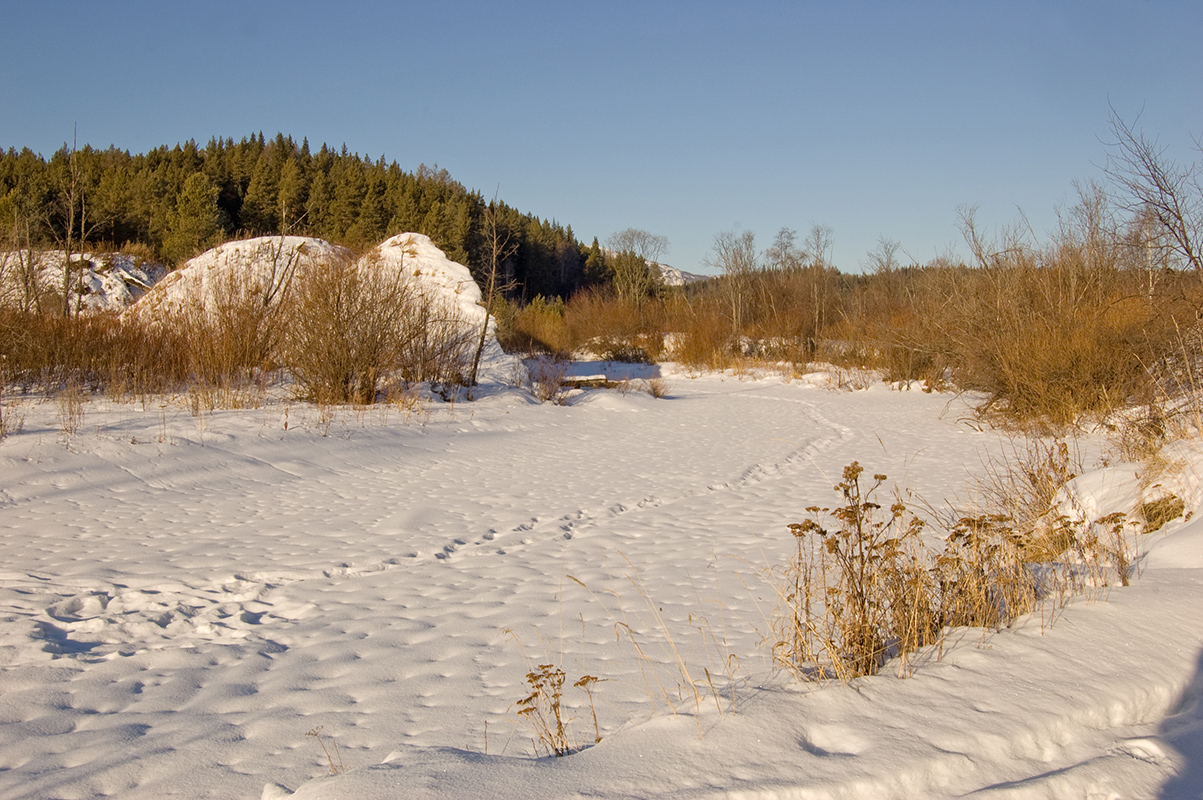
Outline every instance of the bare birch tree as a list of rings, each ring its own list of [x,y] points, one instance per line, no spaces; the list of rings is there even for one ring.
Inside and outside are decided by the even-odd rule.
[[[1126,122],[1113,108],[1110,114],[1110,127],[1115,140],[1110,143],[1106,173],[1120,192],[1122,207],[1134,216],[1143,216],[1160,229],[1164,236],[1146,238],[1146,244],[1165,248],[1203,279],[1203,192],[1199,163],[1180,164],[1167,155],[1167,148]],[[1203,153],[1203,144],[1197,136],[1193,141],[1195,150]]]
[[[487,339],[489,320],[497,297],[511,287],[511,283],[506,280],[502,271],[506,260],[516,252],[517,244],[511,241],[509,230],[503,231],[498,223],[497,206],[497,194],[484,210],[482,221],[483,234],[488,250],[488,262],[485,266],[484,283],[481,303],[485,309],[485,314],[472,362],[468,383],[470,401],[472,397],[471,388],[477,385],[477,377],[479,365]]]

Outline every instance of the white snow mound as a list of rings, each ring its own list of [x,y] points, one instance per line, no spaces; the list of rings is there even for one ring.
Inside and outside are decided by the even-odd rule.
[[[317,238],[294,236],[273,236],[229,242],[189,260],[185,266],[160,281],[126,312],[148,320],[161,319],[198,302],[210,313],[222,298],[241,300],[253,297],[266,297],[268,303],[278,302],[307,271],[322,269],[324,265],[353,257],[348,249]],[[482,294],[467,267],[451,260],[424,234],[401,232],[378,245],[358,260],[360,265],[373,269],[396,270],[428,303],[444,308],[440,315],[458,321],[469,331],[478,332],[487,318],[489,327],[482,363],[485,373],[495,372],[497,380],[513,369],[496,341],[494,323],[481,304]]]
[[[385,240],[364,258],[378,257],[382,265],[405,270],[406,276],[416,282],[420,288],[432,292],[450,302],[462,318],[475,329],[484,321],[486,313],[481,304],[482,294],[466,266],[452,261],[425,235],[414,233],[402,233]]]
[[[267,294],[271,300],[283,295],[298,271],[337,259],[349,257],[351,251],[317,238],[294,236],[262,237],[225,243],[194,258],[156,284],[129,312],[153,320],[182,309],[190,302],[200,301],[207,310],[224,294],[231,292],[243,297],[258,294]]]

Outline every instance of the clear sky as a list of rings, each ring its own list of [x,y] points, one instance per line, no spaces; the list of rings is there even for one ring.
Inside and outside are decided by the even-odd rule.
[[[668,237],[667,263],[702,273],[715,233],[751,229],[762,249],[780,227],[831,226],[837,267],[857,271],[880,235],[897,240],[919,262],[959,245],[957,207],[974,203],[988,231],[1024,213],[1039,234],[1055,225],[1054,208],[1073,201],[1072,180],[1102,179],[1110,107],[1158,137],[1176,158],[1194,160],[1191,137],[1203,133],[1203,2],[981,2],[570,2],[252,2],[40,2],[6,4],[0,50],[0,147],[29,147],[48,156],[78,131],[79,142],[140,152],[161,144],[278,132],[396,161],[406,170],[437,163],[466,185],[531,213],[565,222],[586,242],[632,226]]]

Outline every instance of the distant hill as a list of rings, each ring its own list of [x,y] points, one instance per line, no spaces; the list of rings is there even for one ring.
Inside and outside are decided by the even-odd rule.
[[[682,286],[706,280],[710,277],[687,272],[678,269],[664,264],[656,264],[659,268],[661,273],[661,277],[665,285],[672,286]]]

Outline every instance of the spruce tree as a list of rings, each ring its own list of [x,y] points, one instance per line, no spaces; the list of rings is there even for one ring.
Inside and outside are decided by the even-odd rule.
[[[164,240],[164,251],[168,258],[180,262],[216,244],[222,230],[222,216],[217,204],[218,191],[203,173],[197,172],[187,178],[175,208],[169,217],[168,230]]]
[[[279,176],[273,164],[272,148],[267,148],[260,154],[243,200],[240,212],[239,226],[248,232],[262,234],[274,232],[280,228],[279,208],[277,204],[279,192]]]
[[[278,204],[280,215],[280,233],[289,234],[300,222],[305,213],[305,178],[297,156],[290,156],[281,169],[278,192]]]

